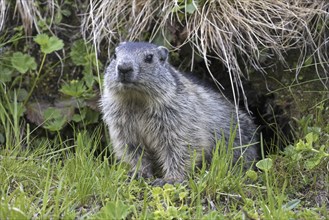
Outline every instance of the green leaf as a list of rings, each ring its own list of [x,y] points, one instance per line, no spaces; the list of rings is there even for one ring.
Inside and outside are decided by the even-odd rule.
[[[93,124],[94,123],[98,123],[99,115],[99,113],[87,107],[84,108],[83,107],[79,114],[74,114],[72,118],[73,121],[78,123],[79,122],[83,121],[85,125]]]
[[[93,89],[92,88],[95,82],[96,81],[94,76],[92,72],[92,67],[91,69],[90,65],[89,65],[85,66],[85,67],[83,71],[84,76],[83,79],[86,85],[89,89]]]
[[[60,24],[63,18],[63,16],[60,10],[58,10],[54,17],[54,23],[56,24]]]
[[[153,196],[157,196],[163,194],[163,189],[160,187],[154,187],[152,190],[152,194]]]
[[[42,53],[49,54],[55,51],[61,50],[64,46],[64,42],[55,36],[53,36],[49,37],[48,35],[44,34],[38,34],[34,39],[34,41],[40,45]]]
[[[87,125],[90,124],[98,123],[99,115],[100,115],[99,112],[97,112],[89,108],[85,108],[85,113],[86,111],[84,123]]]
[[[67,122],[67,118],[63,115],[62,114],[61,110],[56,108],[50,107],[46,110],[45,110],[43,114],[45,122],[43,127],[51,131],[58,131],[62,129]]]
[[[324,155],[320,153],[319,153],[315,155],[311,158],[307,160],[306,159],[305,165],[304,163],[306,169],[310,170],[314,168],[319,165],[324,157]]]
[[[83,111],[83,110],[79,113],[81,114],[74,114],[72,118],[73,121],[77,123],[83,121],[84,120],[86,115],[86,111]]]
[[[297,151],[301,151],[309,149],[309,147],[307,146],[310,146],[306,144],[303,140],[299,140],[299,141],[296,145],[296,149]]]
[[[28,92],[24,89],[16,89],[18,90],[10,91],[9,90],[9,94],[12,100],[14,100],[15,95],[17,97],[17,101],[19,102],[23,102],[27,97],[28,96]]]
[[[258,178],[257,172],[256,172],[253,170],[248,170],[246,173],[246,174],[252,181],[256,181]]]
[[[23,74],[27,72],[29,70],[36,70],[37,66],[37,65],[34,58],[27,54],[24,54],[20,52],[16,52],[12,55],[11,59],[11,63],[14,68],[18,71]]]
[[[217,211],[212,211],[208,213],[203,216],[202,215],[202,220],[218,220],[225,219],[224,215]]]
[[[180,202],[181,201],[187,197],[188,196],[188,192],[186,191],[182,192],[180,192],[179,195]]]
[[[86,65],[86,57],[88,54],[88,49],[85,42],[82,40],[78,40],[73,43],[72,48],[70,54],[72,60],[74,64],[79,65]]]
[[[121,201],[115,201],[117,202],[111,201],[110,201],[103,207],[102,207],[98,215],[99,218],[102,219],[126,219],[129,214],[131,213],[131,209],[132,207],[125,204]]]
[[[312,149],[312,144],[318,140],[318,135],[312,132],[310,133],[308,133],[305,137],[306,141],[311,147]]]
[[[256,163],[256,167],[264,171],[268,171],[272,168],[273,164],[273,162],[271,158],[266,158],[262,160],[261,160]]]
[[[80,97],[85,93],[87,92],[86,86],[85,86],[83,81],[73,80],[68,84],[64,84],[60,90],[60,92],[61,92],[69,96],[76,97]]]
[[[4,83],[9,82],[13,81],[12,80],[12,76],[13,70],[8,68],[6,68],[2,66],[0,66],[0,82]]]
[[[34,41],[38,44],[43,48],[45,45],[46,47],[49,42],[49,36],[45,34],[38,34],[34,39]]]
[[[71,11],[67,9],[62,9],[61,12],[65,17],[69,17],[71,15]]]

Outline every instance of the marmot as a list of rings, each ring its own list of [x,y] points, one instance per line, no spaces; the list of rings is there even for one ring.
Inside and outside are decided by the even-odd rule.
[[[130,164],[133,172],[138,166],[138,175],[147,178],[154,176],[154,171],[159,171],[161,177],[152,182],[156,185],[162,185],[166,183],[180,182],[185,179],[190,168],[194,150],[196,153],[196,164],[200,164],[202,160],[202,150],[207,161],[211,161],[213,151],[216,146],[216,140],[220,140],[223,134],[228,139],[232,130],[237,127],[236,112],[234,105],[228,102],[219,92],[195,82],[184,74],[178,71],[168,63],[168,49],[162,46],[141,42],[123,42],[115,50],[115,54],[105,72],[103,92],[101,102],[103,118],[108,127],[115,155],[120,159]],[[253,162],[259,158],[258,145],[258,136],[256,126],[248,113],[239,110],[238,114],[240,130],[240,136],[237,131],[233,146],[247,145],[242,149],[234,149],[233,163],[243,154],[244,161]]]

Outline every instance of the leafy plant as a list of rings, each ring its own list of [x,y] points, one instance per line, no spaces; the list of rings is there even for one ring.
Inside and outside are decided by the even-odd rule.
[[[18,71],[23,74],[27,72],[29,70],[36,70],[37,66],[37,65],[34,58],[27,54],[24,54],[20,52],[14,52],[11,58],[11,63],[13,68],[14,68]]]
[[[68,120],[66,116],[59,110],[59,109],[51,107],[44,111],[44,120],[45,118],[44,128],[45,128],[51,131],[58,131],[62,129],[67,122]]]
[[[102,65],[98,60],[96,55],[91,46],[88,44],[83,40],[78,40],[73,43],[70,53],[70,56],[74,64],[83,67],[83,76],[84,74],[83,80],[88,89],[91,89],[95,82],[99,81],[99,79],[94,76],[95,69],[98,69],[102,67]]]
[[[39,69],[33,82],[32,86],[30,90],[27,98],[24,103],[25,104],[28,102],[40,78],[41,72],[43,68],[46,58],[47,55],[58,50],[62,49],[64,46],[64,45],[63,41],[54,36],[50,37],[45,34],[38,34],[34,39],[35,42],[40,45],[41,50],[43,53],[43,55],[41,63],[39,67]]]
[[[270,158],[266,158],[264,159],[263,159],[259,161],[256,163],[256,167],[259,168],[259,169],[264,171],[267,172],[272,168],[273,164],[272,159]]]
[[[126,219],[129,214],[131,213],[132,209],[132,207],[128,205],[124,204],[124,202],[120,201],[115,201],[117,202],[112,201],[108,201],[105,206],[101,208],[100,212],[98,214],[98,218],[103,219]]]
[[[49,37],[48,35],[44,34],[38,34],[34,39],[35,42],[40,45],[41,51],[46,55],[59,50],[63,49],[64,45],[63,41],[58,38],[59,37],[53,36]]]
[[[323,161],[329,158],[329,153],[327,153],[328,147],[327,147],[323,144],[320,146],[317,146],[319,137],[319,135],[313,132],[311,132],[306,135],[304,139],[299,140],[294,146],[290,146],[285,150],[285,154],[292,159],[293,162],[303,161],[303,165],[306,169],[310,170],[314,168],[320,164]],[[316,145],[317,149],[315,147]]]
[[[83,81],[73,80],[68,84],[64,84],[62,87],[59,91],[69,96],[75,97],[77,98],[81,97],[85,94],[87,93],[87,89]]]

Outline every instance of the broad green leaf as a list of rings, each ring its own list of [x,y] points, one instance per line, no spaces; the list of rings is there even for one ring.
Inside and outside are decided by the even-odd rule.
[[[43,127],[51,131],[58,131],[62,129],[67,122],[67,117],[63,116],[61,110],[56,108],[51,107],[46,110],[45,110],[43,114],[45,122]]]
[[[79,122],[83,121],[85,125],[94,124],[92,123],[97,123],[99,118],[99,113],[87,107],[83,108],[82,109],[79,113],[80,114],[74,114],[72,118],[73,121],[75,122]]]
[[[2,66],[0,66],[0,82],[4,83],[12,81],[12,75],[13,71],[12,69],[6,68]]]
[[[110,201],[103,207],[102,207],[98,214],[98,217],[101,219],[126,219],[127,217],[131,212],[131,206],[124,204],[124,202],[120,201]]]
[[[86,65],[86,57],[88,54],[87,46],[83,40],[78,40],[74,42],[71,49],[70,56],[74,64],[79,65]]]
[[[37,65],[34,58],[27,54],[24,54],[20,52],[16,52],[12,55],[11,59],[11,63],[14,68],[18,71],[23,74],[27,72],[29,70],[36,70],[37,66]]]
[[[98,120],[99,118],[99,114],[100,116],[99,112],[97,112],[89,108],[85,108],[85,111],[86,113],[84,122],[86,125],[96,123],[100,120]]]
[[[34,39],[34,41],[42,47],[45,45],[47,45],[49,42],[49,36],[45,34],[38,34]]]
[[[86,111],[82,111],[84,110],[80,111],[80,114],[74,114],[72,118],[73,121],[77,123],[83,121],[84,120],[86,115]]]
[[[38,34],[34,39],[34,41],[40,45],[42,53],[49,54],[55,51],[60,50],[64,47],[64,45],[63,41],[55,36],[53,36],[49,37],[48,35],[44,34]]]
[[[87,91],[83,81],[73,80],[68,84],[64,84],[60,90],[60,92],[61,92],[69,96],[76,97],[81,97]]]
[[[267,171],[271,169],[273,165],[273,162],[271,158],[266,158],[264,159],[263,159],[259,161],[256,163],[256,167],[264,171]]]

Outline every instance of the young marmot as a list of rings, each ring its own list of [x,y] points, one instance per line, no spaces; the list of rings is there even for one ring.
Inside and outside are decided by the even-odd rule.
[[[234,106],[212,88],[208,88],[195,82],[175,69],[167,62],[168,50],[164,47],[149,43],[135,42],[123,42],[116,48],[115,53],[105,73],[103,94],[101,100],[103,119],[109,128],[110,136],[115,154],[119,159],[131,164],[133,172],[137,167],[138,161],[141,161],[137,175],[147,178],[154,176],[154,170],[161,176],[152,183],[156,185],[162,185],[166,183],[180,182],[185,178],[191,166],[193,152],[196,152],[196,164],[200,164],[202,160],[202,150],[207,161],[211,161],[213,151],[216,145],[216,140],[221,139],[223,134],[228,139],[232,130],[237,129],[236,111]],[[259,158],[258,149],[258,137],[256,126],[248,114],[239,109],[238,115],[240,129],[234,141],[234,146],[248,145],[248,147],[234,150],[233,163],[243,154],[244,161],[249,165]]]

